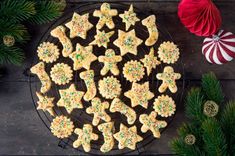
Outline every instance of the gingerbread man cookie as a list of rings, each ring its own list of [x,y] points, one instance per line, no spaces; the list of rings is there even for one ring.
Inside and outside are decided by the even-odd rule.
[[[160,94],[161,93],[165,92],[168,87],[169,89],[172,93],[176,93],[177,92],[177,88],[176,83],[175,81],[181,78],[181,74],[179,73],[175,73],[173,68],[170,66],[166,66],[163,71],[163,73],[159,73],[156,75],[157,79],[161,80],[163,81],[161,85],[158,90],[159,90]]]
[[[78,70],[82,68],[82,67],[88,70],[90,69],[90,67],[91,63],[95,61],[96,59],[97,61],[97,57],[93,54],[93,48],[92,46],[88,46],[84,47],[78,43],[77,43],[76,47],[76,51],[75,51],[71,54],[69,56],[73,61],[74,62],[73,67],[74,70]]]
[[[107,49],[105,53],[105,56],[100,56],[98,57],[98,61],[104,63],[104,66],[100,72],[101,75],[105,75],[109,72],[107,71],[111,71],[112,74],[117,75],[119,74],[119,70],[117,64],[117,63],[122,61],[122,57],[119,55],[115,55],[115,53],[113,49]]]
[[[103,102],[102,103],[100,99],[96,97],[97,98],[93,98],[91,101],[92,106],[88,107],[86,110],[87,113],[90,114],[94,114],[93,120],[92,123],[95,127],[96,126],[99,124],[100,120],[101,119],[107,122],[109,122],[111,120],[110,116],[106,113],[105,109],[108,109],[109,107],[109,103],[107,101]]]
[[[104,143],[101,147],[101,149],[100,147],[101,152],[105,153],[110,151],[110,149],[111,151],[114,145],[114,140],[113,135],[115,127],[114,126],[114,122],[107,122],[109,123],[104,123],[99,125],[98,128],[99,131],[101,131],[104,138]]]
[[[57,106],[64,107],[65,107],[65,108],[69,114],[73,111],[73,109],[77,108],[79,109],[83,108],[83,105],[81,100],[84,94],[85,93],[81,91],[77,91],[74,84],[71,84],[69,88],[65,89],[61,89],[59,90],[60,96],[61,97],[59,101],[57,102]]]
[[[83,129],[77,128],[74,130],[74,133],[78,135],[77,141],[76,139],[73,143],[73,147],[76,148],[77,148],[82,145],[85,152],[89,152],[91,149],[91,141],[94,140],[98,140],[98,135],[94,133],[93,134],[93,129],[91,125],[89,124],[84,124]]]
[[[120,126],[120,131],[117,133],[116,133],[113,135],[115,139],[119,142],[118,147],[120,149],[122,149],[126,147],[132,149],[130,150],[135,150],[136,148],[136,143],[137,143],[143,140],[143,138],[137,134],[137,130],[136,126],[133,126],[129,128],[125,126],[125,125],[121,123]]]
[[[97,92],[96,86],[94,80],[94,71],[92,70],[86,70],[88,71],[84,71],[80,73],[80,78],[83,79],[86,85],[87,91],[84,96],[85,97],[83,97],[85,101],[89,101],[94,98]]]
[[[105,24],[109,29],[113,29],[115,26],[114,21],[113,23],[112,17],[117,15],[118,13],[119,12],[115,9],[111,9],[110,4],[108,3],[103,3],[100,8],[100,10],[95,10],[93,14],[94,17],[98,17],[100,18],[96,26],[97,29],[101,29]]]
[[[157,115],[157,113],[153,111],[149,114],[150,115],[144,114],[140,115],[139,119],[140,123],[142,123],[143,124],[141,128],[141,132],[146,133],[149,129],[152,132],[154,137],[156,138],[160,138],[160,133],[159,129],[161,128],[165,128],[167,126],[167,122],[165,121],[161,121],[156,119]]]
[[[155,15],[151,15],[149,16],[143,20],[142,21],[142,25],[146,26],[148,30],[149,34],[149,37],[146,39],[145,44],[147,46],[151,46],[155,44],[157,42],[159,34],[158,31],[157,27],[155,21],[156,23],[156,19]]]
[[[42,85],[40,91],[42,92],[40,93],[45,93],[50,90],[51,86],[51,82],[50,78],[46,72],[45,69],[45,64],[43,62],[39,62],[39,63],[35,65],[32,67],[31,67],[30,71],[34,74],[36,74],[41,82]]]
[[[118,98],[114,98],[114,99],[111,104],[110,107],[110,112],[114,113],[115,112],[119,112],[127,117],[127,120],[128,124],[133,124],[135,122],[136,118],[136,113],[132,108],[128,106]]]
[[[89,13],[87,13],[83,15],[79,15],[78,13],[74,12],[73,16],[71,21],[65,24],[65,26],[69,28],[70,30],[70,38],[71,38],[78,37],[76,36],[83,38],[81,39],[86,39],[87,35],[87,32],[94,26],[88,21],[89,15]]]
[[[95,36],[95,40],[90,43],[89,45],[98,45],[98,47],[104,46],[103,47],[107,48],[108,44],[110,41],[110,39],[109,39],[114,33],[114,31],[109,31],[111,32],[105,33],[104,29],[103,31],[96,30],[97,34]]]
[[[43,95],[38,92],[36,92],[37,98],[38,96],[39,101],[37,101],[38,106],[37,109],[38,110],[43,110],[44,112],[47,111],[51,116],[55,116],[55,113],[53,109],[54,105],[53,103],[54,97],[43,96]]]
[[[65,31],[65,27],[63,26],[57,26],[56,28],[51,31],[51,36],[56,37],[54,38],[58,38],[61,43],[63,47],[62,54],[64,57],[68,57],[69,55],[70,54],[71,54],[73,50],[73,46],[70,40],[66,35]]]

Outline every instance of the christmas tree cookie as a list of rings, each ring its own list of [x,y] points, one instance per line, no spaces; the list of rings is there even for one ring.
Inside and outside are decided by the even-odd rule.
[[[103,47],[107,48],[108,44],[110,41],[110,39],[109,39],[114,33],[114,31],[111,31],[107,33],[106,34],[104,30],[102,31],[97,30],[96,32],[98,33],[95,35],[95,40],[90,43],[89,45],[98,45],[98,47],[104,46]]]
[[[43,95],[38,92],[36,92],[37,98],[38,96],[39,101],[37,101],[38,106],[37,109],[38,110],[43,110],[44,112],[47,111],[51,116],[55,116],[55,113],[53,109],[54,105],[53,103],[54,97],[43,96]]]

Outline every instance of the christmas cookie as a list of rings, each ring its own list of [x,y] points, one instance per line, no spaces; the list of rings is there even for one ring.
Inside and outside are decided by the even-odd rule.
[[[148,107],[148,101],[154,97],[154,94],[153,93],[149,91],[149,82],[146,82],[142,84],[134,83],[132,83],[132,87],[131,90],[128,91],[124,93],[125,96],[131,99],[131,103],[132,107],[137,107],[135,106],[139,105],[147,109]]]
[[[98,57],[98,61],[104,63],[104,66],[100,72],[101,75],[105,75],[109,72],[107,71],[111,71],[112,74],[117,75],[119,74],[119,70],[117,64],[117,63],[122,61],[122,57],[119,55],[115,55],[115,53],[113,49],[107,49],[105,53],[105,56],[100,56]]]
[[[148,30],[149,34],[149,37],[146,39],[145,44],[147,46],[151,46],[155,44],[157,42],[159,34],[158,31],[156,24],[156,19],[155,15],[151,15],[149,16],[143,20],[142,21],[142,25],[146,26]]]
[[[44,42],[42,43],[38,46],[37,51],[39,59],[47,63],[51,63],[56,61],[59,57],[59,50],[57,46],[52,43],[48,42]]]
[[[74,129],[74,125],[72,121],[68,118],[66,116],[60,115],[62,116],[58,116],[55,118],[53,120],[50,127],[52,134],[61,139],[69,137],[72,133]]]
[[[109,29],[113,29],[115,26],[114,21],[113,23],[112,17],[117,15],[118,13],[119,12],[115,9],[111,9],[110,4],[108,3],[103,3],[100,8],[100,10],[95,10],[93,14],[94,17],[99,17],[99,20],[96,26],[97,29],[101,29],[105,24]]]
[[[109,103],[105,101],[106,102],[101,102],[101,100],[100,99],[96,97],[97,98],[93,98],[91,101],[92,106],[88,107],[86,110],[87,113],[90,114],[94,114],[93,120],[92,123],[95,127],[96,126],[99,124],[100,120],[101,119],[107,122],[109,122],[111,120],[110,116],[106,113],[105,109],[108,109],[109,107]]]
[[[156,138],[160,138],[160,133],[159,129],[161,128],[165,128],[167,126],[167,122],[165,121],[161,121],[156,119],[157,115],[157,113],[153,111],[149,114],[150,115],[144,114],[140,115],[139,120],[141,124],[142,122],[141,132],[146,133],[149,129],[152,132],[154,137]]]
[[[39,62],[39,63],[30,68],[31,73],[36,74],[41,82],[42,85],[40,91],[41,93],[45,93],[50,90],[51,86],[51,82],[50,78],[46,72],[45,69],[45,64],[43,62]]]
[[[113,134],[114,130],[115,126],[114,128],[114,123],[112,122],[107,122],[109,123],[104,123],[99,125],[98,128],[99,131],[103,133],[102,134],[104,138],[104,143],[101,147],[101,149],[100,147],[101,152],[105,153],[110,151],[110,149],[111,151],[114,145],[114,141]]]
[[[52,79],[56,84],[60,85],[64,85],[68,83],[69,83],[70,80],[72,80],[73,74],[73,72],[70,66],[66,64],[62,63],[58,63],[54,65],[51,69],[50,74]]]
[[[43,96],[43,95],[38,92],[36,92],[37,98],[38,96],[39,101],[37,101],[38,106],[37,109],[38,110],[43,110],[45,112],[47,111],[51,116],[55,116],[55,113],[53,109],[54,105],[53,103],[54,97]]]
[[[115,113],[113,112],[118,112],[126,116],[127,118],[128,125],[129,124],[133,124],[135,122],[136,118],[136,113],[132,108],[128,106],[118,98],[114,98],[110,106],[110,112]]]
[[[76,139],[73,143],[73,147],[76,148],[77,148],[82,145],[85,152],[89,152],[91,149],[91,141],[94,140],[98,140],[98,135],[94,133],[93,134],[93,129],[91,125],[89,124],[85,124],[83,127],[83,129],[77,128],[74,130],[74,133],[78,135],[77,141]]]
[[[65,24],[65,26],[69,28],[70,30],[70,38],[71,38],[78,37],[76,36],[83,38],[81,39],[86,39],[87,35],[87,32],[94,26],[88,21],[89,15],[88,13],[87,13],[83,15],[79,15],[78,13],[74,12],[73,16],[71,21]]]
[[[171,64],[175,63],[179,58],[179,49],[177,48],[177,44],[176,46],[173,42],[166,41],[168,42],[164,42],[159,46],[158,51],[158,55],[161,61],[165,62],[163,63]]]
[[[156,75],[157,79],[161,80],[163,81],[158,90],[159,90],[160,93],[166,92],[165,91],[168,87],[169,89],[172,93],[176,93],[177,91],[176,80],[180,79],[181,75],[180,73],[175,73],[173,68],[169,66],[166,66],[163,71],[163,73],[159,73]]]
[[[87,90],[87,91],[84,96],[85,97],[83,97],[85,101],[89,101],[95,97],[97,91],[94,80],[94,71],[92,70],[89,70],[81,72],[79,76],[80,76],[80,78],[84,80]]]
[[[147,56],[146,54],[144,58],[140,60],[143,64],[144,66],[147,70],[147,75],[149,76],[152,71],[152,69],[155,69],[157,65],[161,64],[161,62],[156,59],[158,58],[154,56],[154,49],[153,46],[150,50],[149,54]]]
[[[120,51],[122,56],[128,53],[130,53],[134,55],[137,55],[137,48],[143,41],[137,37],[136,38],[135,31],[134,29],[128,32],[125,32],[121,30],[118,30],[118,39],[117,39],[113,42],[114,44],[115,45],[120,48]]]
[[[107,33],[106,34],[104,30],[102,31],[97,30],[96,32],[98,33],[95,35],[95,40],[90,43],[89,45],[98,45],[98,47],[104,46],[103,47],[107,48],[107,46],[110,41],[110,39],[109,39],[114,33],[114,31],[111,31]]]
[[[144,69],[143,65],[139,62],[135,60],[136,61],[132,60],[124,64],[123,71],[124,76],[128,81],[132,82],[136,82],[142,79],[144,75]]]
[[[115,139],[119,142],[118,147],[120,149],[122,149],[126,147],[132,149],[130,150],[135,150],[136,148],[136,143],[137,143],[143,140],[143,138],[137,134],[137,130],[136,126],[133,126],[129,128],[125,126],[125,125],[121,123],[120,126],[120,131],[117,133],[116,133],[113,135]]]
[[[73,61],[74,62],[73,67],[74,70],[78,70],[82,68],[84,68],[88,70],[90,69],[90,67],[91,63],[95,61],[96,59],[97,61],[97,57],[93,54],[93,47],[91,46],[87,46],[85,47],[81,46],[78,42],[76,46],[76,51],[75,51],[71,54],[69,56]]]
[[[112,76],[108,76],[110,77],[103,78],[103,79],[99,81],[99,91],[102,96],[107,99],[112,99],[119,96],[121,92],[121,86],[120,81],[116,78]]]
[[[51,36],[56,37],[54,38],[58,38],[61,43],[63,47],[62,54],[64,57],[68,57],[69,55],[70,54],[71,54],[73,50],[73,46],[70,40],[66,35],[65,31],[65,27],[63,26],[59,26],[57,27],[51,31]]]
[[[124,11],[124,12],[123,14],[119,14],[119,18],[120,17],[122,18],[122,22],[126,23],[125,24],[125,29],[127,32],[131,25],[132,25],[134,26],[136,22],[140,21],[140,19],[136,17],[136,14],[133,9],[133,5],[130,5],[130,7],[128,11]]]
[[[85,93],[81,91],[77,91],[74,84],[71,84],[69,88],[65,89],[60,89],[59,91],[60,95],[60,99],[57,103],[57,106],[62,107],[64,107],[67,111],[70,114],[73,110],[73,109],[77,108],[79,109],[83,108],[83,105],[81,100],[84,94]]]
[[[153,108],[154,108],[154,109],[160,116],[165,117],[169,117],[173,115],[176,109],[176,107],[175,103],[173,99],[167,95],[160,95],[162,96],[158,96],[155,100]]]

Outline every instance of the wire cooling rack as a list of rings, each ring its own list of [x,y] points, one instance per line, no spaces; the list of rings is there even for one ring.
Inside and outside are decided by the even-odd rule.
[[[59,86],[52,83],[52,89],[46,94],[49,96],[55,97],[55,105],[54,110],[57,115],[65,115],[71,118],[76,127],[82,128],[84,124],[92,122],[93,116],[86,113],[85,110],[91,103],[83,101],[84,108],[81,110],[76,109],[69,115],[63,107],[57,107],[56,103],[59,99],[59,89],[68,88],[72,82],[77,86],[78,90],[86,91],[86,87],[83,81],[78,77],[81,71],[74,71],[74,76],[72,81],[68,85]],[[50,35],[50,31],[59,25],[63,25],[69,21],[70,21],[74,12],[81,14],[90,13],[89,21],[95,26],[98,20],[98,18],[91,16],[94,10],[100,8],[101,3],[95,2],[91,2],[87,3],[78,3],[71,8],[60,18],[49,26],[48,30],[44,34],[43,33],[39,43],[46,41],[56,44],[61,51],[62,47],[58,40]],[[146,133],[141,133],[140,130],[141,125],[138,120],[139,115],[145,113],[149,114],[153,110],[152,106],[155,98],[149,101],[149,105],[148,109],[145,109],[140,106],[134,108],[137,114],[137,119],[135,124],[138,130],[138,134],[143,137],[143,141],[138,143],[136,150],[130,150],[126,148],[122,150],[118,149],[117,142],[112,150],[107,154],[140,154],[146,151],[146,146],[150,144],[155,139],[150,131]],[[178,92],[173,94],[168,91],[165,93],[171,96],[175,101],[178,106],[182,101],[185,86],[184,75],[184,68],[181,59],[177,63],[173,65],[175,71],[182,73],[182,78],[177,82]],[[157,90],[161,83],[156,78],[156,74],[163,71],[163,69],[166,64],[162,64],[153,71],[149,77],[145,76],[140,82],[150,81],[150,90],[154,93],[156,98],[160,94]],[[131,59],[138,60],[144,57],[145,54],[149,52],[149,47],[144,46],[143,45],[138,47],[138,57],[131,54],[127,54],[123,57],[123,61],[117,65],[121,71],[124,64]],[[37,108],[37,98],[35,92],[40,90],[41,83],[36,76],[30,76],[29,81],[30,91],[34,107]],[[154,46],[155,51],[163,41],[173,41],[172,37],[168,31],[158,21],[157,24],[159,32],[159,38],[157,42]],[[119,29],[124,30],[125,26],[119,17],[114,17],[115,29],[115,34],[111,37],[111,41],[108,48],[112,48],[116,53],[119,52],[119,47],[114,46],[112,42],[117,38],[117,30]],[[102,154],[99,149],[103,142],[103,136],[95,126],[93,131],[99,135],[99,141],[91,141],[91,151],[87,154]],[[78,38],[71,39],[74,48],[78,42],[79,43],[86,46],[93,40],[96,33],[94,26],[88,33],[86,40]],[[139,22],[133,27],[130,30],[134,28],[136,32],[136,36],[144,40],[148,37],[147,29]],[[122,123],[128,125],[125,117],[117,113],[112,113],[108,112],[114,122],[116,131],[119,131],[119,124]],[[71,147],[72,149],[72,143],[76,140],[77,136],[74,134],[68,138],[58,140],[58,146],[62,148]],[[36,109],[37,113],[44,124],[50,131],[50,124],[53,119],[48,113],[45,113]],[[97,85],[99,79],[104,78],[99,73],[103,65],[97,61],[92,63],[91,67],[95,72],[95,81]],[[132,88],[130,83],[121,74],[117,77],[121,83],[123,93]],[[58,62],[62,62],[66,63],[72,67],[74,63],[70,59],[61,57],[54,63],[50,64],[46,64],[46,70],[48,74],[52,66]],[[110,3],[112,8],[117,9],[119,13],[123,12],[129,8],[129,4],[123,3]],[[165,120],[168,124],[168,126],[160,130],[162,135],[173,120],[174,116],[166,118],[158,117],[159,120]],[[137,15],[142,20],[151,14],[146,13],[137,8],[134,8]],[[94,46],[93,51],[96,56],[104,55],[105,49]],[[128,105],[130,106],[130,100],[122,94],[120,98]],[[32,62],[32,66],[40,61],[36,57]],[[96,94],[103,102],[105,99],[98,93]],[[81,146],[76,149],[80,152],[84,152]],[[69,37],[69,29],[66,28],[66,33]],[[103,29],[107,32],[111,31],[106,28]],[[110,72],[107,76],[111,76]],[[110,100],[106,100],[107,101],[111,102]],[[177,107],[176,112],[177,114]]]

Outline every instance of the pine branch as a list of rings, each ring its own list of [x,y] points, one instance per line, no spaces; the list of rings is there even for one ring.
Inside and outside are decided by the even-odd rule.
[[[17,47],[8,47],[2,44],[0,44],[0,64],[8,64],[10,63],[16,65],[21,65],[25,57],[24,56],[23,50]]]
[[[223,102],[224,98],[220,84],[216,77],[214,73],[210,72],[211,73],[205,74],[202,76],[202,86],[204,93],[206,96],[208,100],[212,100],[218,104],[219,105]]]
[[[228,145],[228,150],[230,154],[230,155],[235,154],[235,101],[231,101],[233,102],[229,102],[224,109],[221,114],[221,118],[220,120],[221,126],[226,137],[226,138]]]
[[[35,3],[31,1],[25,0],[2,0],[4,1],[0,2],[0,13],[1,17],[0,18],[4,20],[5,21],[9,21],[18,22],[27,20],[29,18],[36,13],[34,5],[35,5]]]
[[[227,147],[226,140],[221,127],[217,120],[214,118],[209,118],[202,123],[203,134],[203,138],[205,145],[205,151],[208,153],[205,155],[212,156],[223,156],[227,155]]]
[[[45,0],[43,1],[37,1],[36,4],[36,12],[37,12],[34,16],[29,19],[29,22],[33,24],[42,24],[47,23],[62,15],[62,10],[63,10],[65,6],[60,3],[59,3],[55,1],[51,1]]]
[[[193,121],[191,122],[193,122],[198,125],[206,119],[206,117],[203,113],[203,107],[204,101],[205,103],[204,97],[201,92],[201,89],[199,88],[192,88],[188,93],[187,98],[186,96],[185,109],[186,109],[185,112],[187,117]]]

